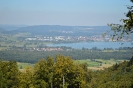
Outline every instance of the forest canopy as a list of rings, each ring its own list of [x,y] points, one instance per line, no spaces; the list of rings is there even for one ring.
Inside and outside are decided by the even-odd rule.
[[[0,87],[3,88],[80,88],[78,87],[83,88],[132,88],[133,86],[133,56],[130,61],[125,61],[119,64],[116,63],[116,64],[110,67],[103,70],[95,71],[89,70],[86,63],[78,64],[80,63],[74,63],[73,59],[70,57],[59,55],[58,54],[54,60],[52,57],[47,57],[46,59],[42,59],[35,64],[34,67],[29,67],[29,66],[22,70],[19,70],[17,66],[17,63],[13,61],[0,61]]]

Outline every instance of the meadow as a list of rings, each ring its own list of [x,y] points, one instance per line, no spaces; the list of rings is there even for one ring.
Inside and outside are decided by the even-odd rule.
[[[28,63],[17,62],[18,68],[20,69],[24,69],[29,66],[32,67],[34,66],[34,64]]]
[[[111,60],[98,59],[90,60],[92,59],[88,59],[84,60],[75,60],[76,63],[87,63],[88,67],[88,69],[95,70],[104,70],[102,69],[107,68],[117,63],[120,63],[124,61],[125,60],[121,60],[109,59]]]

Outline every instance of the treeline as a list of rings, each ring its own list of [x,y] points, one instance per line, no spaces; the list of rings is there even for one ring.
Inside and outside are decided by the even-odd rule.
[[[129,50],[123,50],[111,51],[111,53],[109,49],[109,52],[107,49],[105,52],[101,50],[89,50],[87,49],[77,50],[73,49],[75,50],[61,51],[24,51],[14,50],[0,51],[0,58],[2,58],[4,60],[12,60],[20,62],[22,62],[35,63],[39,61],[41,57],[42,58],[46,58],[48,56],[57,57],[55,56],[60,54],[66,56],[71,56],[74,60],[79,59],[110,59],[112,58],[117,60],[117,59],[121,60],[119,59],[124,60],[129,60],[132,55],[133,49]]]
[[[91,77],[92,77],[90,82],[88,84],[89,87],[87,88],[133,88],[133,73],[132,75],[133,71],[133,56],[128,63],[128,61],[124,61],[123,63],[113,65],[112,67],[106,68],[106,69],[94,72],[92,72]]]
[[[133,56],[129,62],[126,62],[126,61],[122,63],[113,65],[113,66],[104,70],[96,71],[92,71],[87,69],[87,64],[85,63],[82,64],[76,63],[75,64],[71,57],[64,56],[60,55],[57,55],[55,59],[51,57],[47,57],[46,59],[42,59],[36,63],[34,67],[28,67],[23,70],[20,71],[18,68],[17,63],[13,61],[5,61],[7,62],[0,61],[0,88],[133,88]]]
[[[74,62],[70,57],[66,57],[61,55],[56,56],[56,59],[54,59],[51,57],[47,57],[47,59],[42,59],[38,62],[35,64],[34,68],[28,67],[24,70],[20,71],[19,70],[17,66],[17,63],[12,61],[6,62],[0,62],[0,88],[77,88],[81,87],[84,88],[87,80],[86,78],[87,72],[88,71],[87,68],[86,64],[79,64],[74,63]]]

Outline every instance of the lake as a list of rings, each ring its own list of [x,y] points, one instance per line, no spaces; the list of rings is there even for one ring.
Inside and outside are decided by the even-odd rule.
[[[63,46],[70,47],[77,49],[87,48],[90,49],[94,47],[96,47],[100,49],[109,48],[113,48],[113,49],[121,47],[133,47],[133,43],[131,42],[79,42],[77,43],[68,43],[54,44],[48,44],[47,46],[55,47],[59,46],[59,47]]]

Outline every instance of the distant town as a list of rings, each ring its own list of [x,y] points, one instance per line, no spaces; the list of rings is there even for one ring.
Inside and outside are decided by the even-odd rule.
[[[24,40],[34,41],[37,40],[42,41],[53,42],[57,41],[55,42],[61,42],[59,41],[66,42],[112,42],[112,41],[112,37],[108,35],[104,37],[100,35],[97,35],[93,36],[53,36],[55,37],[51,36],[41,36],[29,37]],[[120,41],[127,42],[132,42],[133,40],[129,38],[128,39],[124,39],[124,38]],[[113,40],[113,41],[117,41],[115,40]]]
[[[15,50],[32,51],[69,51],[73,49],[70,47],[65,47],[67,46],[62,47],[58,47],[46,46],[49,44],[54,44],[67,43],[71,43],[88,42],[108,42],[117,41],[117,39],[115,37],[113,40],[111,35],[114,33],[110,33],[106,31],[108,31],[111,29],[107,26],[66,26],[52,25],[54,26],[48,25],[38,25],[36,26],[29,26],[17,28],[16,30],[10,30],[15,28],[14,27],[4,27],[8,29],[6,29],[4,29],[1,25],[0,30],[0,51],[7,50]],[[127,38],[125,37],[118,41],[127,42],[133,42],[133,35],[131,38]],[[103,33],[107,33],[106,36],[102,35]],[[9,29],[7,28],[11,28]]]

